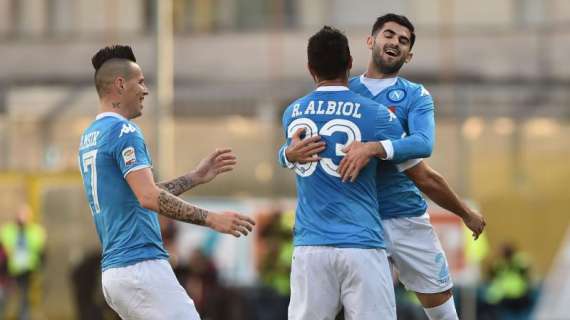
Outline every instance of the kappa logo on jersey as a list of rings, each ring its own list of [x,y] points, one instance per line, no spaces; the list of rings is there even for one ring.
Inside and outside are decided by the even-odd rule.
[[[135,151],[133,147],[128,147],[124,149],[123,148],[122,154],[123,160],[125,165],[128,166],[135,163],[136,161],[136,156]]]
[[[426,87],[421,86],[421,92],[420,96],[429,96],[430,94],[428,90],[426,89],[424,88]]]
[[[397,119],[397,117],[395,113],[390,109],[388,109],[389,117],[389,122],[393,121],[393,120]]]
[[[123,134],[127,134],[136,132],[136,128],[131,124],[123,124],[119,137],[119,138],[122,137]]]
[[[391,89],[387,94],[387,98],[392,102],[396,103],[401,101],[405,99],[406,95],[407,95],[405,90],[401,89]]]

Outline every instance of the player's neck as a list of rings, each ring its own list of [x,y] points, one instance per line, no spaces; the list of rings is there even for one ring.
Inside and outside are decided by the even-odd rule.
[[[102,99],[100,102],[99,113],[103,113],[108,112],[116,113],[129,120],[127,112],[122,108],[121,107],[121,103],[117,101],[113,101],[108,99]]]
[[[316,87],[329,86],[343,86],[348,87],[348,80],[345,78],[341,79],[323,80],[321,80],[316,82]]]
[[[385,79],[394,78],[398,76],[399,72],[391,73],[389,74],[383,73],[378,70],[374,67],[373,62],[370,62],[370,63],[366,72],[364,75],[366,78],[379,79]]]

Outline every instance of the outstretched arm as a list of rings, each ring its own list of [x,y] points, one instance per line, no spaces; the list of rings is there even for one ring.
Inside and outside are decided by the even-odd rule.
[[[474,239],[477,239],[484,229],[486,225],[486,221],[482,215],[468,207],[465,203],[461,201],[456,193],[451,188],[444,177],[425,163],[425,160],[415,166],[405,171],[409,178],[413,180],[419,189],[438,205],[462,218],[465,224],[473,233]]]
[[[198,185],[206,183],[212,180],[219,174],[232,171],[237,162],[235,155],[231,151],[231,149],[219,149],[200,161],[199,165],[194,170],[189,173],[174,179],[158,183],[157,186],[162,189],[167,191],[173,195],[177,196],[189,190]]]
[[[233,235],[238,238],[241,235],[246,235],[251,232],[255,222],[250,218],[234,212],[216,213],[193,205],[179,198],[168,192],[157,187],[154,181],[150,168],[145,168],[131,172],[126,176],[126,180],[132,190],[143,207],[170,218],[185,222],[208,227],[219,232]]]

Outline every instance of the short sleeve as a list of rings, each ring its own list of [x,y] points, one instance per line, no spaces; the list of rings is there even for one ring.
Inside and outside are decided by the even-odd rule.
[[[111,134],[116,135],[116,141],[112,149],[112,153],[124,177],[126,177],[131,172],[145,168],[149,168],[152,167],[151,161],[146,146],[144,139],[138,127],[131,123],[123,122],[122,124],[116,127]]]

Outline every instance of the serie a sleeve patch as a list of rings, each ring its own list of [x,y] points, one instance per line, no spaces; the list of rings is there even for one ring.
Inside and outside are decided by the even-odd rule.
[[[127,166],[134,164],[136,161],[136,156],[134,147],[127,147],[122,150],[122,155],[124,163]]]

